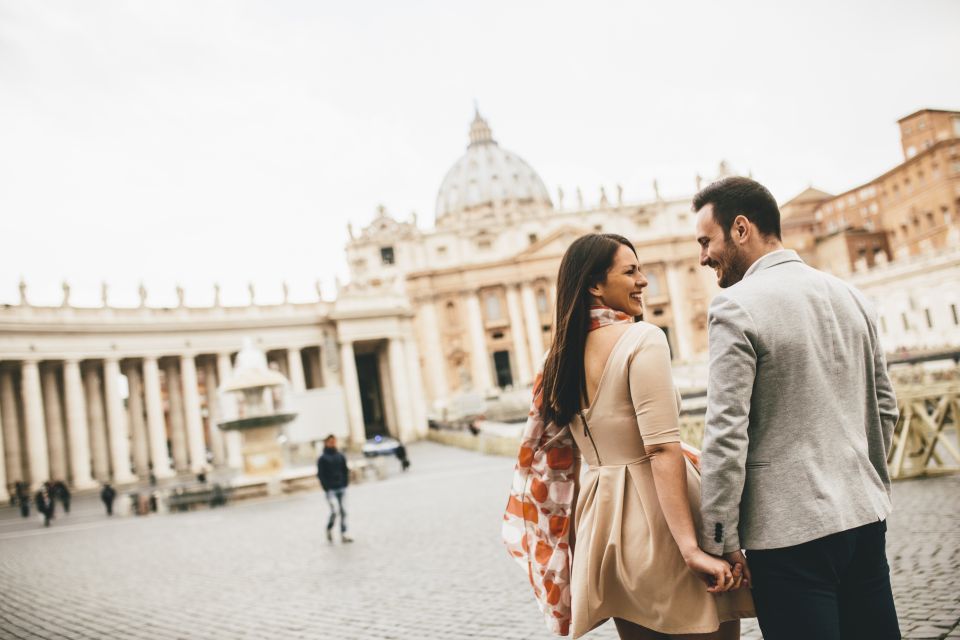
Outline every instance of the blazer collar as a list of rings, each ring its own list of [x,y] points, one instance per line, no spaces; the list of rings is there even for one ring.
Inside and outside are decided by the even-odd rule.
[[[772,267],[787,262],[804,262],[794,250],[783,249],[771,252],[763,256],[753,263],[743,276],[745,278],[758,271]]]

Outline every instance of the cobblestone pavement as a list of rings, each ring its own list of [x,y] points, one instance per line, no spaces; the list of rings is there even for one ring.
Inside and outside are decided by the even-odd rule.
[[[323,495],[315,491],[267,501],[240,503],[219,510],[108,519],[93,498],[77,500],[72,514],[58,517],[47,530],[34,519],[22,520],[9,508],[0,509],[0,638],[282,639],[291,638],[381,639],[549,639],[522,571],[508,558],[499,541],[499,522],[512,461],[424,443],[409,447],[413,466],[408,473],[349,488],[347,508],[354,545],[328,544],[322,535],[327,509]],[[889,551],[904,636],[910,638],[960,638],[956,572],[960,566],[960,477],[903,482],[895,485],[896,511],[890,522]],[[592,640],[616,638],[610,623],[587,636]],[[760,638],[753,621],[744,624],[744,638]]]

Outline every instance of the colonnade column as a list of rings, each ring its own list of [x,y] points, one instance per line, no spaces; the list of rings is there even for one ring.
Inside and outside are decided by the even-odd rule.
[[[356,364],[352,342],[342,342],[340,348],[340,365],[343,378],[344,395],[346,400],[351,444],[360,447],[366,439],[365,429]]]
[[[387,348],[386,353],[376,353],[377,373],[380,383],[380,391],[385,424],[388,432],[397,438],[401,438],[401,421],[398,415],[398,407],[395,400],[395,391],[390,366],[389,350]]]
[[[137,474],[142,477],[147,477],[149,470],[149,443],[144,415],[143,392],[143,386],[140,366],[135,363],[127,367],[126,372],[128,383],[128,402],[129,422],[132,444],[134,468]]]
[[[389,367],[394,394],[394,398],[398,420],[398,433],[401,440],[409,440],[414,434],[414,413],[412,402],[411,388],[408,384],[410,373],[409,365],[406,356],[403,341],[399,338],[390,338],[388,344]]]
[[[116,358],[107,358],[104,362],[104,388],[107,422],[114,482],[121,484],[136,482],[136,476],[131,473],[131,463],[129,433],[127,418],[120,392],[120,380],[121,374],[119,362]]]
[[[167,444],[166,428],[164,418],[158,360],[154,357],[149,356],[144,358],[143,369],[144,396],[146,409],[147,425],[150,447],[150,453],[154,476],[159,479],[172,477],[174,473],[170,466]]]
[[[216,366],[214,362],[208,360],[204,365],[204,377],[209,427],[210,448],[213,458],[214,467],[222,467],[226,462],[226,457],[224,437],[224,432],[218,426],[221,419],[221,414],[218,399],[217,389],[219,382],[216,373]]]
[[[224,433],[227,463],[230,468],[239,469],[243,469],[242,437],[238,430],[231,430]],[[217,373],[218,385],[222,385],[230,376],[232,369],[231,357],[229,353],[220,353],[217,357]]]
[[[411,384],[412,411],[413,421],[413,436],[420,437],[426,435],[428,427],[426,407],[425,403],[419,354],[416,342],[412,337],[404,341],[404,349],[407,359],[407,369]]]
[[[69,445],[69,454],[71,473],[71,484],[75,490],[90,488],[96,485],[91,475],[91,467],[88,420],[79,360],[65,360],[64,365],[64,393],[66,409],[67,427],[67,437]]]
[[[531,360],[539,365],[541,359],[544,353],[545,349],[543,341],[541,323],[534,292],[530,283],[523,283],[521,286],[521,295],[523,306],[523,310],[526,321],[527,329],[527,334],[531,355]]]
[[[293,391],[297,392],[306,391],[306,386],[301,353],[300,348],[291,348],[287,350],[288,369],[289,377]]]
[[[7,502],[10,498],[7,488],[8,482],[6,472],[6,465],[4,445],[5,435],[2,428],[2,412],[0,412],[0,502]]]
[[[466,304],[470,337],[471,350],[472,386],[474,390],[482,393],[491,387],[493,379],[485,340],[482,317],[478,296],[475,292],[467,292],[466,297]]]
[[[168,413],[171,445],[174,467],[177,472],[184,472],[189,470],[189,458],[184,421],[184,411],[182,391],[182,382],[179,369],[175,361],[168,361],[164,369],[168,403]]]
[[[676,266],[668,264],[665,269],[674,326],[675,345],[677,353],[673,354],[675,359],[686,360],[691,356],[690,335],[690,324],[686,312],[686,300],[681,300],[680,295],[684,291],[679,279]]]
[[[29,466],[31,488],[35,489],[50,479],[47,452],[47,441],[39,370],[37,361],[28,360],[23,363],[22,370],[22,387],[26,442]]]
[[[521,384],[526,385],[532,383],[534,375],[532,371],[530,355],[527,347],[519,297],[516,286],[507,284],[506,293],[511,338],[512,337],[519,375]],[[537,368],[540,363],[534,363]]]
[[[206,448],[201,411],[197,374],[194,356],[190,355],[182,355],[180,359],[180,365],[183,388],[184,407],[187,439],[190,461],[190,468],[192,472],[197,473],[203,470],[207,465]]]
[[[94,364],[89,364],[83,371],[83,376],[86,398],[93,463],[93,476],[99,482],[107,482],[110,478],[110,471],[109,454],[103,403],[101,392],[101,378],[98,367]]]
[[[424,341],[425,356],[427,364],[427,376],[430,386],[431,398],[435,400],[446,397],[449,389],[446,374],[446,367],[442,351],[442,346],[440,342],[440,332],[435,303],[428,299],[420,306],[420,317],[422,326],[420,334]]]
[[[8,482],[12,483],[24,480],[19,431],[19,419],[12,371],[1,369],[0,374],[0,413],[2,417],[6,467],[8,476]]]
[[[57,381],[57,370],[49,365],[42,370],[41,375],[44,409],[47,426],[47,440],[50,475],[51,479],[60,480],[67,480],[67,456],[64,434],[63,412],[61,408],[60,397]]]

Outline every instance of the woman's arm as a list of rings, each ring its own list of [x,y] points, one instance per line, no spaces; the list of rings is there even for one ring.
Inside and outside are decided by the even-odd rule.
[[[699,548],[687,491],[686,465],[680,445],[677,397],[673,383],[669,349],[665,334],[652,328],[650,333],[643,337],[630,363],[629,380],[631,396],[646,452],[650,457],[650,464],[660,506],[669,529],[687,566],[699,574],[709,586],[708,591],[715,592],[726,591],[738,583],[729,563],[704,552]]]

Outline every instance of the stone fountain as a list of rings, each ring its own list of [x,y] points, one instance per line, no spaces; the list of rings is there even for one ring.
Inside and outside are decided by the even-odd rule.
[[[269,476],[278,479],[283,467],[283,454],[281,442],[281,426],[295,419],[296,413],[285,410],[286,398],[289,387],[287,379],[279,372],[269,367],[264,352],[254,347],[251,340],[245,339],[242,350],[238,353],[232,374],[225,380],[219,389],[224,418],[218,425],[221,430],[238,432],[242,439],[243,470],[245,475],[253,477]]]

